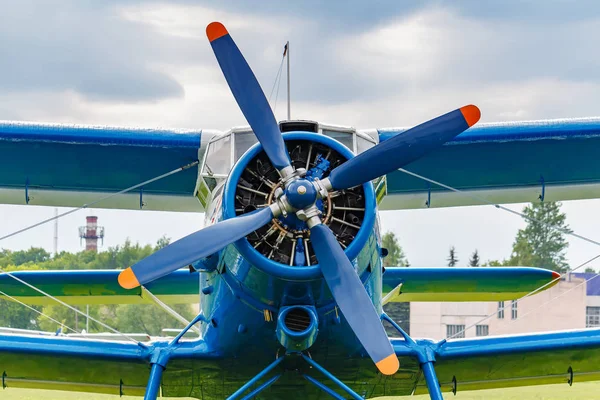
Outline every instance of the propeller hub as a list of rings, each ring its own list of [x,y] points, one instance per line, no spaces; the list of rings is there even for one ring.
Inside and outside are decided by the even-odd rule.
[[[315,203],[317,196],[317,191],[312,182],[306,179],[301,178],[295,180],[288,184],[285,190],[285,194],[290,205],[296,209],[303,209]]]

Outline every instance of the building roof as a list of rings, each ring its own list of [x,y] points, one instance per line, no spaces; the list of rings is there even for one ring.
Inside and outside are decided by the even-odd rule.
[[[587,284],[586,295],[589,296],[600,296],[600,279],[597,278],[600,274],[594,273],[571,273],[575,277],[584,279],[587,281],[586,286]]]

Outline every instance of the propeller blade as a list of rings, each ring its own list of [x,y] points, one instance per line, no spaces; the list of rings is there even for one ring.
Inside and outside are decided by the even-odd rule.
[[[333,233],[326,225],[318,224],[311,228],[311,241],[323,275],[336,302],[358,339],[381,372],[386,375],[393,375],[399,368],[399,362],[382,324],[378,313],[357,274],[352,264],[345,254]]]
[[[475,105],[468,105],[419,125],[388,140],[362,153],[340,165],[331,172],[329,178],[332,188],[338,190],[345,189],[359,185],[399,169],[435,149],[464,131],[477,122],[480,118],[480,111]]]
[[[206,33],[222,71],[231,90],[241,110],[274,166],[279,170],[291,166],[287,150],[277,123],[271,108],[255,76],[240,51],[224,26],[218,22],[211,22],[206,29]]]
[[[271,221],[274,215],[269,206],[254,212],[223,221],[191,234],[161,249],[130,267],[124,270],[119,274],[118,281],[121,286],[126,289],[131,289],[152,281],[203,258],[211,255],[228,245],[242,238]]]

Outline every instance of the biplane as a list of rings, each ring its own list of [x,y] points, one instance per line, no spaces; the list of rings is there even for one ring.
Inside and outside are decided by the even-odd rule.
[[[167,246],[123,270],[3,272],[0,276],[1,296],[29,305],[157,302],[165,307],[174,303],[200,303],[198,315],[174,337],[143,340],[119,332],[101,337],[39,334],[14,330],[0,334],[0,367],[3,388],[26,387],[158,397],[193,397],[203,399],[263,399],[364,398],[428,393],[432,399],[442,400],[442,393],[500,387],[586,381],[600,379],[600,330],[594,329],[436,341],[411,337],[383,311],[382,305],[391,301],[499,301],[516,299],[556,283],[561,275],[550,270],[526,267],[484,268],[384,268],[378,210],[388,210],[594,198],[600,197],[600,119],[583,119],[476,125],[481,113],[475,105],[464,106],[410,129],[391,128],[363,130],[305,120],[286,120],[278,123],[257,80],[225,27],[216,21],[207,26],[208,39],[232,93],[249,124],[226,132],[152,130],[7,122],[0,124],[0,202],[15,204],[206,212],[206,227]],[[382,324],[392,325],[401,337],[389,338]],[[94,159],[111,160],[100,170],[94,170]]]

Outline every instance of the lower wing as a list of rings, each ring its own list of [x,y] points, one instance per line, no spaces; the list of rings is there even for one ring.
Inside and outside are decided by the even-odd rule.
[[[600,329],[588,329],[537,334],[517,335],[443,341],[436,343],[429,341],[417,341],[417,345],[432,349],[435,358],[435,368],[442,391],[446,392],[561,383],[567,383],[600,380]],[[401,339],[391,339],[398,357],[407,357],[414,359],[405,341]],[[423,375],[415,380],[414,394],[422,394],[428,392]]]
[[[129,304],[152,303],[151,296],[147,296],[147,290],[164,302],[171,304],[197,304],[199,300],[199,282],[198,273],[183,268],[146,285],[132,290],[123,289],[118,283],[118,276],[121,270],[64,270],[16,271],[8,273],[0,273],[0,298],[21,302],[32,305],[55,304],[55,300],[41,292],[32,288],[32,286],[59,300],[72,304]]]
[[[484,267],[480,268],[466,267],[411,268],[397,267],[387,267],[383,276],[383,283],[384,303],[390,302],[431,301],[493,301],[514,300],[536,290],[547,289],[558,283],[559,274],[546,269],[526,267]]]
[[[0,364],[3,370],[2,382],[4,388],[33,388],[139,396],[144,395],[149,375],[151,358],[161,344],[157,343],[145,345],[133,342],[104,341],[68,338],[19,335],[0,335]],[[182,342],[172,351],[169,365],[163,376],[163,394],[172,397],[186,397],[195,386],[190,366],[193,361],[198,369],[206,362],[204,369],[209,368],[219,357],[217,353],[209,350],[202,340]]]

